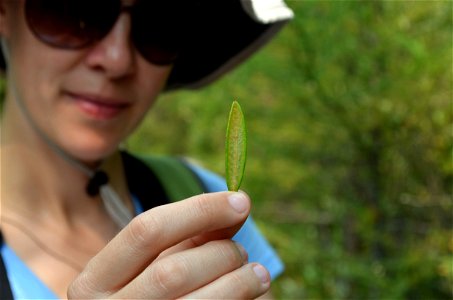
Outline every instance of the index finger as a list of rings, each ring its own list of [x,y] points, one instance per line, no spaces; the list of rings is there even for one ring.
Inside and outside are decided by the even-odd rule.
[[[188,199],[154,208],[136,217],[97,255],[90,261],[82,273],[71,286],[70,290],[76,290],[78,286],[88,294],[83,296],[77,292],[78,297],[90,297],[108,294],[124,286],[141,272],[164,250],[187,239],[201,234],[235,226],[245,221],[250,211],[250,201],[246,195],[242,193],[224,192],[197,195]]]

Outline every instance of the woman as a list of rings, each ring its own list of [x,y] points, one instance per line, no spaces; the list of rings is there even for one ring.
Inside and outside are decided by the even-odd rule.
[[[273,35],[291,16],[291,11],[281,1],[193,1],[105,0],[0,0],[0,31],[6,70],[7,89],[2,118],[1,163],[1,217],[3,280],[1,297],[32,298],[168,298],[182,297],[205,298],[254,298],[264,294],[270,289],[270,278],[278,275],[282,269],[279,259],[255,229],[251,220],[246,221],[250,208],[250,199],[243,193],[222,192],[201,194],[172,204],[160,205],[161,198],[137,200],[129,185],[130,178],[126,171],[125,154],[118,150],[118,145],[136,128],[161,91],[185,87],[198,87],[209,83],[242,61]],[[223,183],[205,171],[191,166],[201,179],[210,183],[210,191],[219,190]],[[156,208],[144,211],[140,203],[147,203]]]

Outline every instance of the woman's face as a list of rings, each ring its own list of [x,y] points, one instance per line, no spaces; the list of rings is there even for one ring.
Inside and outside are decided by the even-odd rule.
[[[164,86],[171,70],[171,66],[159,66],[149,63],[139,54],[130,41],[130,14],[122,13],[109,33],[100,41],[80,50],[69,50],[54,48],[38,40],[29,29],[24,18],[24,1],[0,1],[2,8],[0,19],[0,30],[8,55],[8,102],[17,103],[17,97],[23,102],[36,126],[54,142],[72,155],[86,161],[94,161],[100,159],[113,152],[124,138],[128,136],[141,120]]]

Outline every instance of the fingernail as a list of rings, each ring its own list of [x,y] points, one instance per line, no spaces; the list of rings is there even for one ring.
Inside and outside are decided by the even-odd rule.
[[[262,283],[266,283],[270,282],[270,277],[268,272],[263,266],[256,264],[253,268],[253,270],[258,278],[260,279]]]
[[[231,194],[228,198],[229,203],[234,210],[239,213],[241,213],[245,212],[248,208],[249,205],[248,200],[244,194],[240,193],[233,193],[235,194]]]
[[[244,247],[240,244],[236,242],[234,242],[236,246],[240,253],[241,258],[245,265],[248,261],[248,254]]]

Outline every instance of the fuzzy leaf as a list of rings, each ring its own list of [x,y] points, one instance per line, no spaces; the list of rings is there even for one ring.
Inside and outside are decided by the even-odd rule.
[[[230,191],[238,191],[241,184],[245,169],[247,150],[247,139],[245,121],[241,107],[237,101],[233,101],[229,116],[226,135],[226,150],[225,157],[226,179],[229,192]]]

